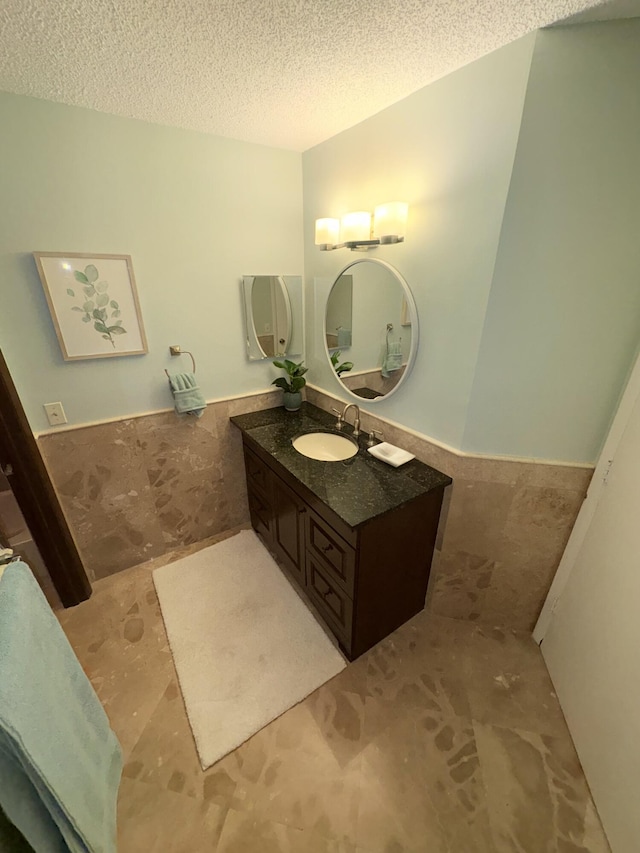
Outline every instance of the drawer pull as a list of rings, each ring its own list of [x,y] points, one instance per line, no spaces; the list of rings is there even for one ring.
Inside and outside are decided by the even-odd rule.
[[[333,545],[331,544],[329,544],[325,546],[320,549],[325,553],[327,553],[332,550],[333,550]]]

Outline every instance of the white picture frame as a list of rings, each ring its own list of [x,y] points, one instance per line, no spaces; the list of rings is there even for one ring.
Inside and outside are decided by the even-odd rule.
[[[148,347],[138,298],[131,257],[126,255],[45,252],[33,252],[64,361],[147,354]]]

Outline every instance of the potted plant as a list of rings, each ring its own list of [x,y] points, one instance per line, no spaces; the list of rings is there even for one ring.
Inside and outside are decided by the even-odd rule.
[[[353,370],[353,362],[347,361],[340,363],[339,364],[339,360],[341,355],[341,351],[335,351],[330,358],[332,365],[338,377],[340,377],[343,372],[347,372]]]
[[[274,360],[273,365],[286,371],[287,377],[280,377],[274,380],[272,384],[282,389],[284,393],[284,406],[287,411],[295,411],[299,410],[302,403],[301,390],[307,382],[303,375],[307,372],[308,368],[303,367],[303,361],[297,364],[286,359],[283,361]]]

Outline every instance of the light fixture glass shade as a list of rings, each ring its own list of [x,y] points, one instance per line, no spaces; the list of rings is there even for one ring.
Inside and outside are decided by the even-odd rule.
[[[374,214],[374,236],[384,242],[396,242],[404,238],[406,231],[406,227],[408,215],[408,204],[404,202],[391,202],[376,206]]]
[[[315,221],[315,245],[334,245],[338,243],[340,227],[340,223],[338,219],[332,218],[322,218]]]
[[[341,242],[350,242],[367,241],[371,239],[371,216],[370,212],[360,211],[349,213],[342,217],[340,235]]]

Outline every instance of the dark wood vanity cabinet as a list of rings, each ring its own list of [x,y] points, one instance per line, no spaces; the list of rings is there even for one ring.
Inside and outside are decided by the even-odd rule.
[[[349,527],[337,514],[245,434],[243,440],[250,515],[253,527],[273,556],[337,639],[347,657],[353,660],[423,609],[444,488],[436,488],[354,528]]]

